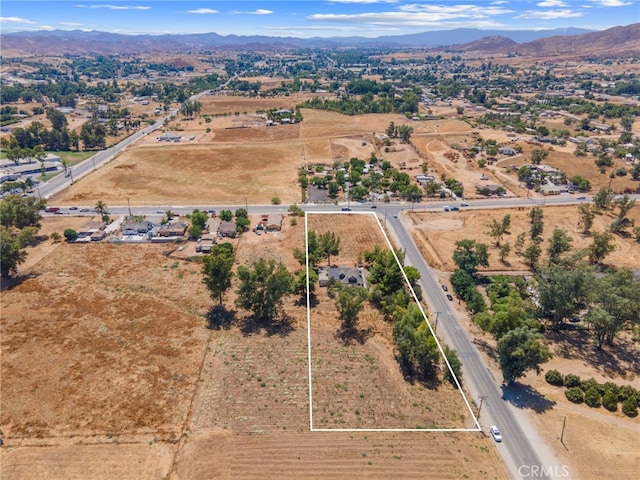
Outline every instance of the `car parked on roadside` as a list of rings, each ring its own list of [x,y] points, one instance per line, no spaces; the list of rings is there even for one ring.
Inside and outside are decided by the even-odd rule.
[[[441,286],[443,290],[443,291],[447,292],[448,291],[448,287],[446,285],[442,284]]]
[[[446,296],[449,301],[453,301],[453,298],[451,294],[447,294]]]
[[[497,426],[493,425],[490,428],[490,432],[496,442],[502,442],[502,436]]]

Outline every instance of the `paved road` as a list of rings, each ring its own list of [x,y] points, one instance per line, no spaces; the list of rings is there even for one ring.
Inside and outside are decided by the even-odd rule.
[[[486,366],[478,350],[465,330],[461,326],[453,304],[447,299],[435,274],[424,261],[404,224],[401,217],[390,216],[387,220],[387,225],[406,252],[406,263],[417,268],[421,275],[421,286],[430,305],[432,327],[437,316],[437,333],[445,343],[456,350],[463,364],[463,382],[473,398],[478,404],[482,395],[481,424],[485,433],[490,425],[498,425],[504,439],[501,444],[495,444],[502,457],[512,478],[521,478],[530,472],[529,466],[555,467],[558,472],[564,473],[561,465],[526,417],[502,397],[501,378],[495,378]],[[554,478],[547,476],[539,476],[538,478]],[[505,390],[507,397],[509,392]]]

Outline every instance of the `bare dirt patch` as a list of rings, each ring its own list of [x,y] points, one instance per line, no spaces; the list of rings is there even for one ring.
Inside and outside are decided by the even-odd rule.
[[[164,257],[161,246],[62,245],[29,271],[30,277],[15,287],[3,292],[2,347],[3,408],[1,422],[6,436],[19,437],[93,434],[97,432],[110,433],[159,431],[176,436],[186,415],[207,334],[201,313],[206,310],[207,298],[194,265],[175,262]]]
[[[528,268],[515,253],[514,244],[517,236],[522,232],[528,233],[530,228],[529,208],[521,210],[514,208],[510,209],[479,210],[471,209],[458,212],[420,213],[408,213],[414,226],[414,236],[418,245],[422,245],[421,252],[435,268],[451,271],[455,268],[451,257],[456,241],[469,238],[485,243],[490,246],[489,270],[495,271],[504,270],[522,271]],[[554,228],[565,229],[573,239],[572,247],[576,250],[584,249],[593,242],[590,236],[583,236],[578,226],[578,206],[545,206],[544,211],[544,228],[542,248],[545,252]],[[605,258],[605,263],[637,269],[640,256],[640,245],[629,237],[614,236],[615,251]],[[497,248],[494,241],[488,234],[492,219],[501,220],[506,213],[511,216],[511,234],[504,237],[502,243],[511,243],[511,252],[505,259],[505,263],[500,261]],[[614,218],[610,213],[596,217],[592,230],[600,232],[607,229]],[[640,209],[634,207],[629,214],[629,218],[634,219],[636,223],[640,221]],[[449,228],[443,229],[443,224]],[[425,240],[429,245],[425,246]]]

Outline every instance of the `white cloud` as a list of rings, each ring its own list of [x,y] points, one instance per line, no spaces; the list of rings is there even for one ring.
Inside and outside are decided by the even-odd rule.
[[[187,13],[194,14],[216,14],[220,12],[218,11],[213,9],[205,8],[201,8],[193,10],[188,10]]]
[[[547,20],[551,20],[561,18],[568,18],[581,17],[583,16],[583,12],[568,10],[570,9],[559,9],[561,10],[538,11],[534,11],[530,10],[523,13],[514,18],[540,19]]]
[[[601,6],[606,7],[616,7],[632,5],[633,2],[625,2],[622,0],[591,0],[593,4],[594,3]]]
[[[492,16],[513,13],[513,10],[497,6],[464,5],[407,4],[399,7],[398,11],[352,14],[313,14],[306,18],[313,21],[324,21],[344,23],[360,23],[372,25],[385,25],[427,27],[440,26],[442,22],[450,22],[454,20],[461,20],[461,24],[474,26],[478,28],[486,28],[498,26],[495,22],[486,19]]]
[[[82,23],[74,22],[59,22],[59,25],[67,26],[72,27],[78,27],[83,25]]]
[[[50,31],[57,30],[54,27],[46,25],[41,25],[37,28],[40,30]]]
[[[232,14],[240,14],[259,15],[267,15],[275,13],[271,10],[263,9],[257,9],[253,11],[242,11],[236,10],[229,12]]]
[[[18,17],[0,17],[0,23],[12,23],[33,24],[37,24],[37,22],[31,20]]]
[[[75,6],[78,8],[82,8],[99,9],[104,8],[114,10],[149,10],[152,8],[148,6],[141,6],[119,5],[111,5],[107,4],[101,5],[87,5],[79,4]]]
[[[538,5],[536,6],[543,7],[551,7],[549,8],[565,7],[566,5],[565,1],[559,0],[545,0],[536,4]]]

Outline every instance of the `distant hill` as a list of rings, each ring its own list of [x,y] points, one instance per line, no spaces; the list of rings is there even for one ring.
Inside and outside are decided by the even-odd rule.
[[[517,52],[525,55],[550,56],[559,56],[565,58],[609,57],[640,54],[640,23],[626,26],[614,27],[604,31],[587,33],[582,35],[570,36],[556,36],[540,39],[517,46]]]
[[[640,23],[597,32],[573,28],[535,31],[507,31],[468,29],[423,32],[423,33],[372,38],[360,37],[303,38],[287,37],[221,35],[214,33],[179,35],[126,35],[96,31],[65,30],[21,32],[0,35],[3,56],[73,54],[124,54],[198,52],[210,50],[247,48],[263,50],[274,50],[304,48],[371,47],[426,48],[458,46],[460,50],[482,53],[513,53],[543,55],[609,56],[633,53],[640,54]]]

